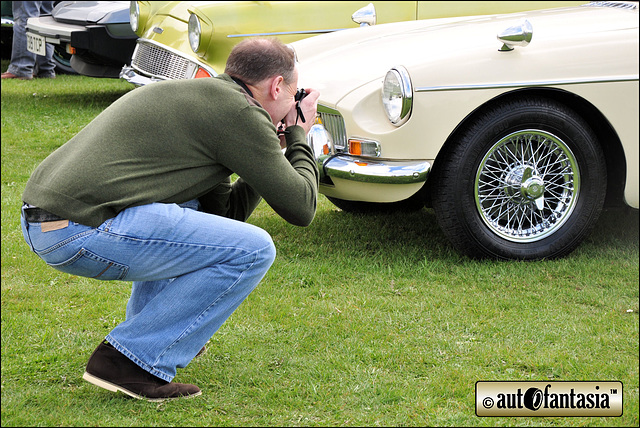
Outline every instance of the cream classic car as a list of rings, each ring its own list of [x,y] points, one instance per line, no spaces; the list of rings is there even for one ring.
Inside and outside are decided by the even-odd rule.
[[[214,76],[224,70],[227,57],[234,45],[249,37],[262,36],[276,36],[286,43],[313,36],[359,26],[420,19],[493,13],[503,13],[534,9],[542,9],[554,4],[580,4],[576,1],[376,1],[370,3],[366,1],[277,1],[273,2],[237,1],[186,1],[178,2],[132,1],[130,8],[130,21],[133,31],[140,36],[131,60],[121,71],[120,76],[126,80],[137,85],[144,85],[158,80],[183,79]]]
[[[638,102],[638,2],[594,2],[581,6],[499,15],[438,19],[380,25],[324,35],[291,43],[299,59],[301,86],[320,90],[319,116],[309,135],[322,173],[320,191],[343,210],[402,209],[432,206],[439,225],[455,247],[472,257],[528,260],[561,257],[575,249],[595,224],[605,203],[638,207]]]

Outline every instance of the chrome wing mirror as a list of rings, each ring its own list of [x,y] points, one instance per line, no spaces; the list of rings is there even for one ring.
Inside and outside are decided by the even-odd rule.
[[[352,14],[352,20],[360,25],[361,27],[375,25],[377,20],[376,12],[375,7],[371,2],[368,5],[358,10]]]
[[[501,32],[497,36],[498,40],[504,44],[499,50],[502,51],[509,51],[513,50],[515,46],[525,47],[531,42],[532,36],[532,25],[528,20],[524,20],[521,24],[510,27]]]

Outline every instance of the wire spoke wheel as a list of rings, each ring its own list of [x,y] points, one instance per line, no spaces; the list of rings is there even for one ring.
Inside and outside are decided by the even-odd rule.
[[[495,102],[472,117],[454,136],[444,151],[435,161],[430,196],[439,225],[453,246],[471,257],[522,260],[536,260],[562,257],[575,249],[595,225],[604,204],[607,185],[606,161],[600,144],[588,121],[571,108],[555,100],[539,96],[521,96]]]
[[[489,150],[479,166],[475,180],[475,196],[476,206],[485,224],[495,233],[505,239],[515,242],[532,242],[545,238],[562,226],[574,210],[580,189],[580,172],[574,155],[567,145],[553,134],[540,130],[530,129],[513,133],[500,140]]]

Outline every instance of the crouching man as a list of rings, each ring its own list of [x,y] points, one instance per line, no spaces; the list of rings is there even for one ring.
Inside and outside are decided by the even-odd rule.
[[[22,231],[31,249],[51,267],[70,274],[105,280],[133,281],[126,320],[113,329],[90,357],[83,379],[101,387],[152,401],[201,395],[198,386],[172,382],[178,368],[185,367],[262,279],[275,259],[275,248],[269,233],[245,222],[262,198],[284,219],[295,225],[308,226],[315,216],[319,173],[306,138],[313,121],[301,122],[300,117],[313,118],[316,114],[318,91],[305,87],[307,95],[299,104],[296,100],[298,74],[293,51],[275,39],[249,39],[236,46],[228,60],[225,73],[213,78],[159,82],[133,90],[114,102],[74,137],[51,154],[34,171],[23,192]],[[232,173],[240,177],[231,183]]]

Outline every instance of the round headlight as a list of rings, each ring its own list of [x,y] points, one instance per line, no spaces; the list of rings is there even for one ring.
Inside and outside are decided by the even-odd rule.
[[[193,12],[190,16],[188,24],[188,37],[190,46],[194,53],[197,53],[200,45],[201,35],[201,27],[200,22],[197,16]]]
[[[383,82],[382,93],[382,102],[386,113],[392,124],[399,126],[403,124],[410,116],[412,108],[412,88],[410,78],[408,73],[404,67],[395,67],[388,71]]]
[[[139,27],[139,19],[140,13],[138,5],[136,1],[131,1],[130,4],[129,12],[130,20],[130,25],[133,31],[134,32],[138,32],[137,31]]]

